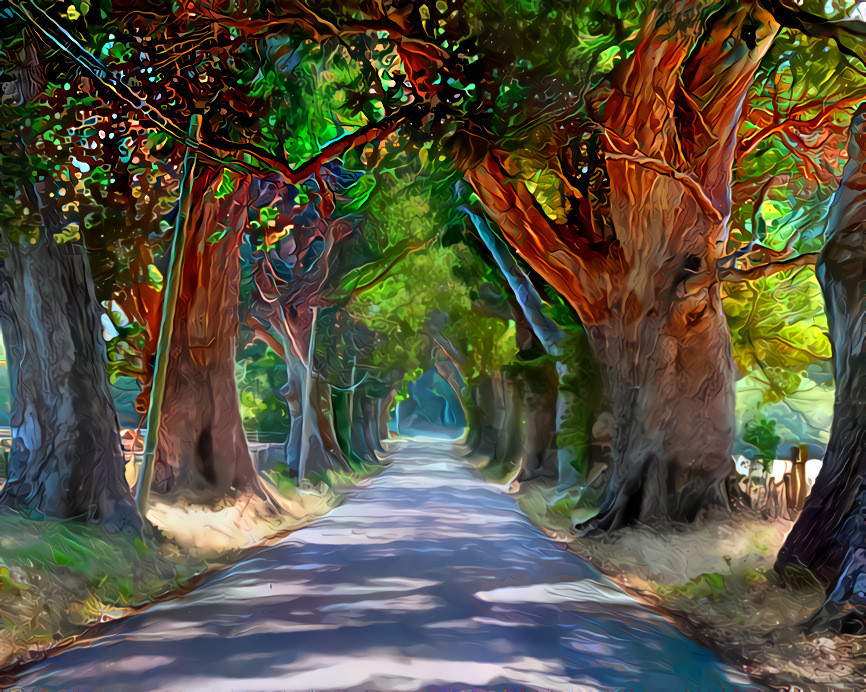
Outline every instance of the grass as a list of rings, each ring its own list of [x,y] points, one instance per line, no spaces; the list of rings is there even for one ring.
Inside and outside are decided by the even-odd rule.
[[[304,482],[300,492],[284,467],[278,465],[269,477],[280,497],[280,509],[255,494],[203,505],[154,501],[147,516],[158,529],[158,540],[147,542],[135,535],[106,533],[96,526],[70,521],[34,521],[15,516],[0,516],[0,669],[28,660],[53,647],[71,642],[91,625],[118,618],[180,590],[190,588],[195,577],[242,556],[243,550],[275,539],[312,521],[340,503],[343,491],[379,471],[383,467],[368,465],[354,473],[330,471],[315,480],[315,488]]]
[[[321,490],[328,490],[339,493],[357,484],[362,480],[378,474],[384,468],[380,465],[363,462],[352,464],[352,470],[338,470],[328,469],[321,473],[310,473],[301,487],[317,487]],[[267,476],[281,494],[288,497],[297,491],[297,481],[295,472],[285,463],[277,462],[271,471],[267,472]]]
[[[207,563],[181,555],[167,546],[161,550],[154,544],[145,543],[140,537],[124,534],[108,534],[95,527],[73,522],[27,520],[16,516],[0,516],[0,612],[3,618],[0,633],[0,664],[7,664],[26,658],[30,650],[46,648],[76,635],[84,625],[116,618],[131,609],[143,606],[184,586],[191,578],[207,569]]]
[[[800,572],[784,587],[773,569],[775,556],[793,522],[783,519],[768,519],[751,512],[739,512],[726,519],[703,520],[690,525],[672,525],[662,529],[643,527],[623,529],[594,539],[576,537],[573,526],[585,517],[585,509],[575,497],[557,498],[548,491],[530,486],[522,489],[518,502],[532,521],[550,535],[568,543],[570,549],[593,564],[634,597],[666,613],[679,628],[761,682],[779,689],[828,690],[866,690],[866,639],[829,632],[808,632],[804,626],[824,601],[824,589],[809,573]]]

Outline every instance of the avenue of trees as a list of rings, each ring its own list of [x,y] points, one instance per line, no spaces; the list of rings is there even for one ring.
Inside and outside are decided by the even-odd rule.
[[[145,531],[148,493],[268,494],[247,446],[247,432],[267,425],[284,436],[284,461],[300,477],[376,463],[394,406],[422,373],[434,368],[462,403],[470,447],[499,462],[520,464],[519,478],[581,489],[597,510],[584,532],[696,519],[703,510],[725,511],[736,437],[735,383],[742,375],[759,382],[765,402],[781,401],[833,374],[836,400],[824,467],[779,557],[778,568],[807,567],[828,586],[830,615],[863,619],[866,570],[866,447],[864,440],[864,234],[866,23],[851,2],[701,2],[422,1],[418,2],[214,0],[163,3],[144,0],[10,0],[0,8],[0,161],[2,256],[0,319],[13,389],[12,448],[0,505],[36,518],[86,519],[116,530]],[[134,377],[142,389],[136,405],[148,437],[135,497],[125,481],[120,429],[109,382]]]

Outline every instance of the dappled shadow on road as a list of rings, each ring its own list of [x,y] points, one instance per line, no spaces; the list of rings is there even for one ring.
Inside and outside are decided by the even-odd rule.
[[[30,668],[19,684],[49,688],[82,688],[254,690],[405,689],[448,687],[562,689],[626,687],[644,689],[747,689],[748,681],[611,585],[590,566],[566,551],[529,523],[512,499],[478,478],[447,442],[431,440],[398,443],[391,466],[323,519],[207,580],[203,586],[184,597],[161,604],[108,628],[102,635]]]

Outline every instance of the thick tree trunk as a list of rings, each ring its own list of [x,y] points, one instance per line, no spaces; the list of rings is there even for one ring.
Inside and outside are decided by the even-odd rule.
[[[749,86],[779,27],[770,15],[751,4],[733,4],[724,11],[705,13],[696,3],[665,3],[649,15],[634,49],[587,98],[587,106],[598,129],[600,162],[585,161],[608,174],[601,184],[584,192],[572,186],[577,161],[552,151],[572,151],[573,143],[551,126],[546,149],[563,172],[562,183],[572,197],[572,217],[565,223],[547,217],[514,158],[492,146],[467,174],[467,179],[516,251],[572,304],[588,330],[595,354],[602,367],[617,421],[613,477],[599,516],[589,527],[611,528],[638,520],[691,520],[705,503],[720,499],[719,481],[733,468],[729,457],[733,394],[733,360],[717,284],[716,261],[725,242],[731,206],[730,180],[738,126]]]
[[[692,304],[686,314],[676,302],[649,319],[629,320],[616,316],[607,325],[590,327],[589,338],[601,366],[616,426],[612,446],[613,473],[599,513],[587,528],[609,529],[633,522],[651,523],[663,520],[692,521],[706,503],[726,504],[722,484],[733,469],[731,454],[734,404],[734,369],[728,332],[717,285],[706,289],[699,306]]]
[[[57,518],[79,518],[97,522],[113,530],[140,530],[141,522],[124,477],[124,465],[118,421],[109,389],[101,318],[103,311],[96,299],[86,251],[80,244],[55,242],[54,233],[60,230],[63,220],[44,189],[33,193],[43,221],[37,242],[22,246],[4,239],[7,255],[0,273],[0,316],[12,388],[12,445],[7,482],[0,493],[1,504],[31,516]]]
[[[862,113],[854,119],[849,147],[849,160],[830,220],[831,237],[822,253],[816,272],[823,290],[834,353],[836,388],[833,424],[821,471],[800,515],[779,553],[777,567],[780,572],[793,563],[808,568],[830,587],[830,596],[823,615],[843,621],[843,629],[866,631],[866,320],[866,162],[866,122]]]
[[[160,439],[155,460],[154,488],[161,493],[175,489],[205,489],[223,493],[248,487],[256,478],[243,430],[235,374],[235,363],[240,275],[240,247],[246,207],[230,197],[220,200],[214,199],[212,187],[217,176],[212,168],[196,179],[192,191],[194,205],[190,213],[186,252],[172,340]]]

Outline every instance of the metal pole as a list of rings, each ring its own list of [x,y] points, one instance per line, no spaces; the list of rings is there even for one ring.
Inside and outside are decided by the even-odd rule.
[[[179,209],[177,214],[163,299],[163,306],[147,415],[144,457],[139,470],[135,498],[140,513],[145,516],[154,472],[154,459],[158,443],[165,392],[171,342],[180,287],[187,235],[187,223],[192,202],[191,192],[196,163],[196,153],[188,147],[184,157],[181,178],[179,182]],[[191,138],[198,138],[201,119],[200,115],[192,115],[190,122],[189,134]]]
[[[311,324],[304,392],[302,420],[302,436],[298,464],[298,484],[304,477],[306,460],[310,452],[313,421],[311,419],[314,413],[311,406],[313,361],[315,350],[316,326],[318,306],[314,306],[312,310],[312,324]]]

